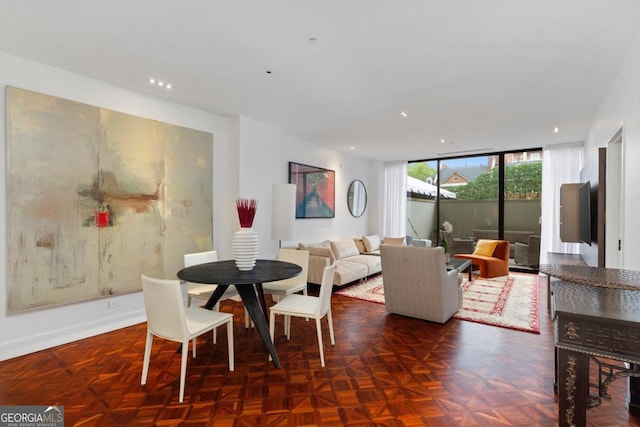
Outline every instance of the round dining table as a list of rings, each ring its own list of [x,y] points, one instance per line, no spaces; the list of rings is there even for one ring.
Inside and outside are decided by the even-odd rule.
[[[262,287],[262,283],[282,280],[296,276],[301,273],[302,269],[299,265],[283,261],[258,259],[253,269],[248,271],[242,271],[237,268],[234,260],[226,260],[207,263],[191,266],[178,271],[177,276],[180,280],[193,283],[218,285],[203,308],[211,310],[219,300],[229,285],[235,286],[269,353],[276,367],[280,369],[280,363],[275,348],[268,331],[268,314]]]

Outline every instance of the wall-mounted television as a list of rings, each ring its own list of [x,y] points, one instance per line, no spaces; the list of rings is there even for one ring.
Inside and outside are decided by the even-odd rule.
[[[590,182],[588,181],[579,187],[579,238],[581,242],[591,245],[592,232],[591,219],[591,189]]]
[[[583,183],[563,184],[561,188],[560,196],[561,200],[560,205],[560,238],[562,242],[583,243],[590,245],[592,241],[591,210],[591,186],[589,181]]]

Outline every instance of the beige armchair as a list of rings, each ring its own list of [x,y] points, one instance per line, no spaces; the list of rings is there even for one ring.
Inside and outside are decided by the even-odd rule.
[[[443,247],[428,248],[424,247],[381,245],[381,254],[383,281],[386,307],[388,312],[445,324],[461,307],[462,295],[459,276],[456,270],[447,271]]]

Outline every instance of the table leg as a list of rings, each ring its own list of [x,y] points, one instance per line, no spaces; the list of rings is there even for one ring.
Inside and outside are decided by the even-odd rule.
[[[207,302],[204,307],[205,308],[209,310],[212,310],[215,305],[220,299],[228,287],[229,285],[222,284],[218,284],[215,290],[209,298]]]
[[[547,274],[547,303],[548,313],[551,313],[551,299],[552,295],[551,280],[551,276]]]
[[[267,320],[269,319],[269,316],[266,304],[265,295],[264,295],[262,283],[256,283],[255,286],[257,293],[259,303],[260,302],[264,315]]]
[[[269,352],[276,367],[280,369],[280,363],[273,343],[270,337],[265,312],[262,306],[264,301],[259,301],[256,295],[256,288],[251,286],[244,285],[240,286],[235,286],[254,323],[256,328],[259,333]],[[261,290],[261,284],[258,288],[258,294]],[[264,294],[262,294],[262,299],[264,300]]]
[[[629,377],[629,400],[628,405],[629,413],[636,416],[640,415],[640,377]],[[638,365],[632,363],[630,366],[631,369],[638,368]]]
[[[558,415],[560,427],[577,426],[586,426],[586,414],[588,402],[589,382],[589,360],[588,355],[560,348],[557,349],[558,363],[558,400],[559,410]]]

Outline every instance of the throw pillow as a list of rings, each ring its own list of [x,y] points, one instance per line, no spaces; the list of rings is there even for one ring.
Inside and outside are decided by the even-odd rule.
[[[491,257],[493,254],[498,243],[498,241],[494,240],[484,240],[480,239],[482,240],[478,240],[476,247],[473,253],[475,255],[479,255]]]
[[[359,252],[362,253],[366,252],[366,250],[363,239],[359,238],[355,238],[353,239]]]
[[[378,250],[380,245],[381,241],[380,237],[377,235],[370,235],[366,236],[363,236],[364,245],[367,252],[374,252]]]
[[[383,239],[383,243],[385,244],[394,245],[404,245],[404,238],[400,237],[384,237]]]
[[[337,260],[345,258],[351,256],[356,256],[360,254],[355,243],[352,239],[345,239],[347,240],[330,241],[331,247],[335,257]]]

